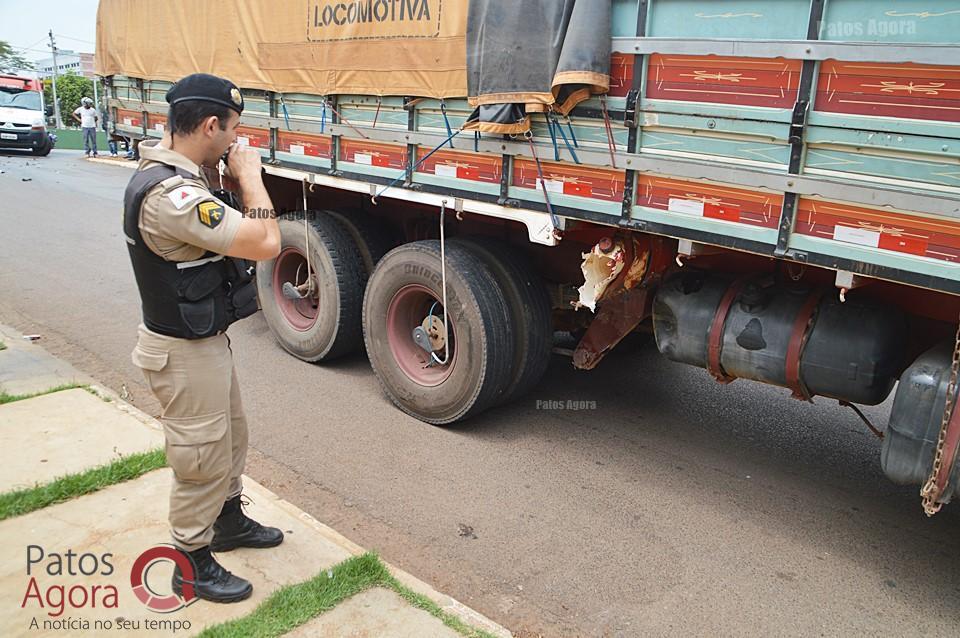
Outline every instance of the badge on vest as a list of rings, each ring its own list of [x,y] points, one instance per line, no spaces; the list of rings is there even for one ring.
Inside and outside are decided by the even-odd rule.
[[[225,208],[220,204],[213,201],[207,201],[198,205],[197,209],[200,222],[204,225],[212,229],[217,227],[221,222],[225,214]]]

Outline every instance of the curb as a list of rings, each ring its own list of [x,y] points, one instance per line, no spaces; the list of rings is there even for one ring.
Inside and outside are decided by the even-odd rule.
[[[84,157],[80,159],[89,162],[117,166],[121,166],[134,169],[138,166],[139,162],[125,159],[113,159],[97,157]]]

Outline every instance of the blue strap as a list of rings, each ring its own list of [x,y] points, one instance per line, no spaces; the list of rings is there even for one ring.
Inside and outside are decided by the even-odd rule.
[[[560,161],[560,156],[558,144],[555,132],[554,132],[552,119],[549,114],[545,114],[545,117],[548,128],[549,134],[551,138],[553,146],[555,158],[555,161]]]
[[[446,112],[445,101],[441,99],[441,111],[445,124],[448,135],[450,140],[450,147],[453,148],[452,137],[453,134],[448,117]]]
[[[556,120],[556,128],[560,133],[567,148],[576,164],[580,164],[580,162],[564,131],[562,126],[559,122],[559,120]]]
[[[568,115],[567,120],[567,125],[573,144],[577,148],[579,148],[579,145],[573,129],[571,120]]]
[[[324,99],[322,103],[321,116],[321,133],[325,133],[326,115],[326,99]]]
[[[474,151],[475,153],[479,152],[479,143],[481,136],[481,135],[480,131],[475,131],[474,134]]]
[[[413,167],[411,172],[415,172],[423,162],[444,146],[449,142],[452,144],[452,139],[461,133],[463,129],[461,129],[451,133],[449,137],[442,142],[419,160]],[[375,204],[377,199],[381,195],[406,177],[406,166],[401,175],[375,194],[372,199]]]
[[[288,111],[282,94],[280,96],[280,102],[284,117],[286,126],[288,130],[291,130]]]

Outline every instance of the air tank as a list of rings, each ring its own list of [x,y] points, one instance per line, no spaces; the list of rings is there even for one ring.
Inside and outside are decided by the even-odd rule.
[[[884,401],[891,391],[902,367],[906,318],[898,308],[851,300],[841,303],[835,290],[829,288],[821,290],[776,284],[771,276],[742,280],[733,275],[695,270],[685,270],[666,278],[655,298],[653,313],[655,335],[659,350],[671,360],[708,369],[709,335],[726,293],[733,286],[739,287],[723,322],[719,362],[728,377],[749,379],[789,388],[787,365],[788,353],[796,330],[806,335],[800,358],[799,377],[810,396],[819,395],[860,404],[875,405]]]

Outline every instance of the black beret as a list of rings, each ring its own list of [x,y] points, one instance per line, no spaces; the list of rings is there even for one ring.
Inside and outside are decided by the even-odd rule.
[[[220,104],[241,114],[244,107],[243,97],[238,87],[227,79],[204,73],[196,73],[185,77],[174,84],[166,93],[166,100],[171,106],[186,101],[205,101]]]

